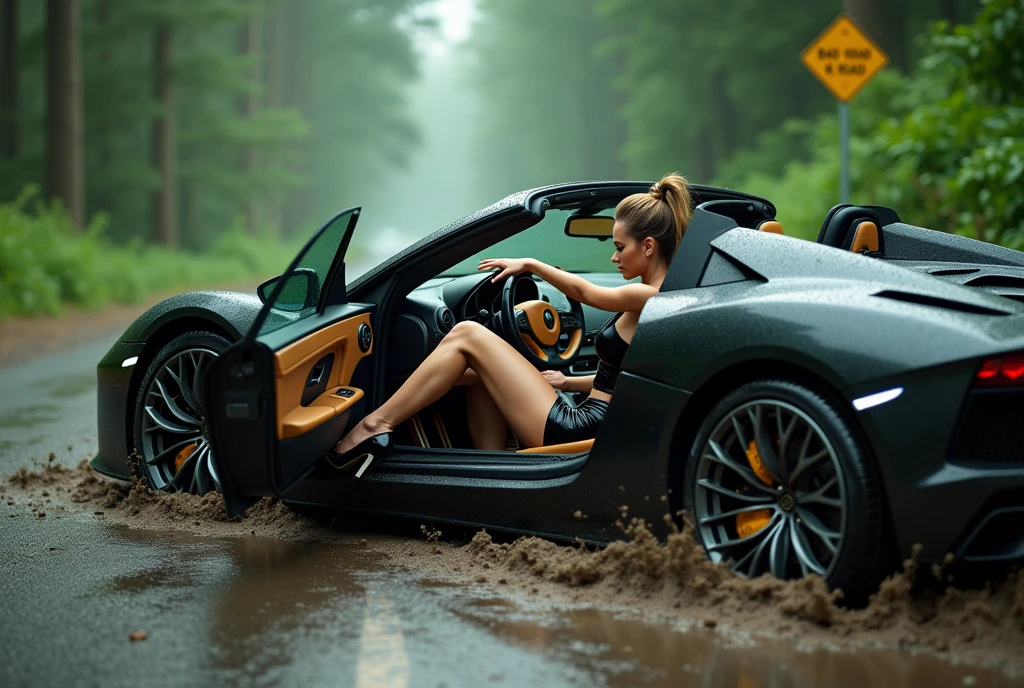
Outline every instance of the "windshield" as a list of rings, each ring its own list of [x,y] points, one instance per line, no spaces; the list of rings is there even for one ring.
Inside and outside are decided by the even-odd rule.
[[[615,264],[610,261],[615,247],[610,239],[602,240],[589,237],[569,237],[564,232],[565,223],[571,211],[557,210],[548,210],[539,223],[480,252],[446,270],[443,276],[458,276],[475,273],[480,260],[484,258],[521,258],[530,257],[571,272],[617,272]],[[610,216],[614,214],[614,209],[607,209],[599,214]]]

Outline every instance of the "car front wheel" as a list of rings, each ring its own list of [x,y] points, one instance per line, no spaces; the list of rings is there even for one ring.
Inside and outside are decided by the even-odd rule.
[[[210,332],[196,331],[177,336],[165,345],[153,359],[143,379],[134,413],[134,438],[138,464],[135,472],[154,489],[169,492],[185,492],[201,495],[212,490],[220,490],[219,480],[212,462],[204,410],[201,403],[200,386],[206,366],[231,344],[226,338]]]
[[[768,572],[783,579],[819,574],[830,587],[842,589],[850,601],[863,600],[875,584],[885,551],[885,515],[881,481],[874,463],[853,422],[836,403],[806,384],[783,380],[761,380],[742,385],[720,399],[703,422],[691,450],[685,475],[684,500],[694,519],[696,534],[713,561],[728,562],[732,569],[751,578]]]

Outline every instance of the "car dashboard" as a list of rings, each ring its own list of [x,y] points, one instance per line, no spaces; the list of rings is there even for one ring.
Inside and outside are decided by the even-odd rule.
[[[492,273],[457,276],[442,276],[429,280],[407,295],[394,320],[389,339],[401,345],[389,347],[387,373],[389,381],[407,377],[457,323],[465,321],[477,322],[500,335],[496,316],[500,313],[503,283],[491,283]],[[597,360],[593,345],[595,334],[614,314],[583,304],[585,331],[579,355],[567,374],[588,375],[596,370]],[[561,311],[571,310],[567,297],[548,283],[536,277],[529,281],[520,281],[514,298],[515,303],[539,299],[549,302]],[[588,280],[602,286],[618,286],[624,283],[619,273],[580,273]]]

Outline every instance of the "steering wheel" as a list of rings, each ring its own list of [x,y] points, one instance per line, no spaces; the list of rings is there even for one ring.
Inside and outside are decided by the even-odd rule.
[[[503,337],[532,364],[541,369],[566,369],[575,361],[580,351],[584,329],[584,315],[581,303],[568,297],[570,312],[557,311],[552,304],[542,300],[531,300],[516,304],[513,297],[520,281],[530,279],[531,272],[508,276],[502,288],[500,327]],[[562,333],[569,334],[569,343],[563,350],[559,350],[559,340]]]

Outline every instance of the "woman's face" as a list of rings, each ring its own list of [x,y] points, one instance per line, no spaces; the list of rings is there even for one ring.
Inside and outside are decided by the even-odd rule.
[[[648,238],[640,242],[629,234],[624,224],[620,221],[616,221],[613,226],[612,237],[615,249],[611,259],[617,266],[624,279],[629,280],[644,274],[651,263],[646,254],[652,247],[644,246],[648,243],[653,244],[653,240]]]

